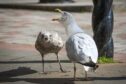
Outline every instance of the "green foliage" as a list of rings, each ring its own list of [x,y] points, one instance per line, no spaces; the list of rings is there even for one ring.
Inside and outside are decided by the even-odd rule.
[[[98,58],[98,63],[103,63],[101,64],[106,63],[115,63],[113,59],[114,58],[109,58],[105,56],[102,56]]]

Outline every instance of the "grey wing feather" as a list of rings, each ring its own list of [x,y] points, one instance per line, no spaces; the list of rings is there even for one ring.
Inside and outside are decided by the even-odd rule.
[[[83,62],[84,63],[89,62],[89,56],[92,60],[92,61],[96,63],[98,55],[97,51],[97,47],[96,47],[95,43],[91,37],[83,33],[78,33],[80,34],[76,34],[70,37],[66,43],[66,48],[67,54],[69,59],[76,62]]]

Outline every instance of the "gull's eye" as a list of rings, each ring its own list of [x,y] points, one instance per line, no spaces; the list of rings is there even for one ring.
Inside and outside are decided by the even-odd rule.
[[[49,35],[49,37],[52,37],[52,35]]]
[[[65,18],[64,17],[60,18],[63,20],[61,21],[65,21]]]
[[[64,15],[67,15],[66,11],[65,13],[64,11]]]
[[[64,12],[61,19],[63,20],[61,21],[65,21],[67,18],[67,14],[68,13]]]
[[[44,37],[44,35],[42,33],[41,36],[42,40]]]

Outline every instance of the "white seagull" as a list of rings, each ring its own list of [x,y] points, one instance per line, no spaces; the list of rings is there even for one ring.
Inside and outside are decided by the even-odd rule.
[[[37,39],[35,43],[35,47],[40,53],[42,57],[42,64],[43,62],[42,67],[42,69],[43,67],[42,72],[45,73],[44,70],[44,55],[50,53],[55,53],[57,57],[57,60],[59,64],[60,68],[60,69],[63,73],[62,65],[61,67],[60,61],[58,57],[58,54],[61,49],[62,49],[64,44],[61,37],[55,32],[51,33],[46,31],[42,32],[44,31],[40,32],[39,33]]]
[[[96,65],[98,57],[98,53],[96,45],[93,39],[82,30],[77,24],[72,14],[65,11],[61,11],[60,9],[56,9],[57,11],[61,13],[62,16],[59,18],[55,18],[51,20],[55,21],[59,21],[65,28],[68,35],[68,40],[66,42],[66,47],[67,55],[71,62],[72,61],[74,64],[74,79],[76,79],[76,63],[82,64],[85,70],[85,79],[88,80],[87,73],[87,71],[95,71],[98,67],[97,63]]]

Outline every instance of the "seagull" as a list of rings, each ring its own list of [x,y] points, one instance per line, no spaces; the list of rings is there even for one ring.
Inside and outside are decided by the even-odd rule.
[[[96,45],[94,41],[91,36],[90,36],[83,31],[77,24],[72,14],[68,12],[60,10],[61,9],[57,9],[55,10],[61,13],[61,17],[57,18],[53,18],[52,20],[54,21],[58,21],[59,22],[64,26],[68,36],[68,38],[65,45],[66,47],[66,49],[67,55],[71,62],[72,61],[74,65],[74,80],[76,80],[76,63],[78,63],[82,65],[83,65],[83,66],[85,70],[85,79],[88,80],[90,79],[87,76],[87,72],[90,71],[94,71],[98,68],[97,61],[98,57],[98,53]]]
[[[36,51],[37,49],[40,53],[42,57],[42,66],[43,70],[42,68],[42,73],[45,73],[44,68],[44,55],[50,53],[55,53],[57,57],[57,60],[59,64],[60,68],[61,71],[64,72],[60,63],[60,61],[58,57],[58,55],[59,51],[63,48],[64,44],[62,38],[55,32],[51,33],[47,31],[43,31],[39,32],[39,33],[37,37],[37,41],[36,39],[35,45]]]

